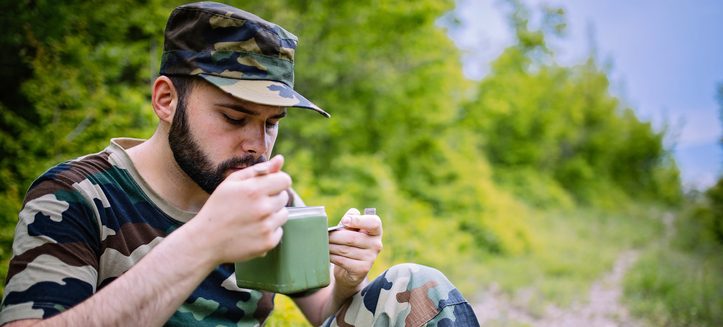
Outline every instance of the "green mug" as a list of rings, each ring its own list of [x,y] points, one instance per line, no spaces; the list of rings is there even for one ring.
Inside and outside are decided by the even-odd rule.
[[[252,259],[248,261],[235,263],[235,273],[238,286],[242,288],[265,290],[277,293],[288,294],[301,293],[327,286],[330,282],[330,270],[329,247],[327,228],[327,216],[323,205],[313,207],[291,207],[287,208],[289,214],[287,222],[283,226],[283,235],[279,244],[264,256]]]

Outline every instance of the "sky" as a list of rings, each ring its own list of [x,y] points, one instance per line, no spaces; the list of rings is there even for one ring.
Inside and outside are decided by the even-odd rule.
[[[564,8],[568,23],[566,36],[550,43],[560,64],[569,65],[580,63],[588,57],[592,43],[601,64],[610,63],[611,91],[636,111],[640,119],[651,122],[659,129],[667,124],[669,132],[666,144],[672,151],[681,172],[683,184],[686,189],[704,189],[716,183],[723,166],[723,151],[718,141],[723,134],[716,97],[717,84],[723,83],[723,1],[717,0],[612,0],[604,1],[582,0],[520,0],[535,12],[542,4]],[[461,28],[450,29],[450,36],[462,51],[465,76],[475,80],[483,79],[489,69],[489,63],[515,41],[505,19],[510,6],[499,0],[458,0],[454,15],[461,21]]]

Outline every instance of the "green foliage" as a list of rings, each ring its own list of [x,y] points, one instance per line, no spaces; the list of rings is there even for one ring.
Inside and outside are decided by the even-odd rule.
[[[687,238],[692,242],[703,239],[707,242],[716,243],[723,245],[723,177],[712,187],[705,192],[704,197],[699,205],[694,208],[691,217],[691,222],[692,226],[688,226],[687,230],[692,234]]]
[[[669,222],[666,237],[650,247],[638,263],[626,277],[625,290],[627,301],[635,313],[645,317],[654,325],[695,326],[723,326],[723,255],[723,177],[716,184],[703,193],[695,192],[688,194],[686,204],[675,220]],[[723,84],[719,84],[716,91],[722,114],[723,112]],[[668,214],[669,219],[675,217]]]
[[[584,203],[603,206],[605,197],[631,197],[641,199],[659,199],[672,204],[680,200],[679,182],[677,169],[662,145],[663,132],[655,132],[649,123],[640,122],[629,109],[620,109],[619,100],[609,94],[609,83],[605,74],[597,69],[592,61],[580,66],[562,67],[554,65],[540,65],[533,71],[523,68],[523,63],[529,60],[519,48],[510,48],[495,62],[493,73],[479,84],[479,96],[466,105],[463,121],[480,132],[484,140],[484,151],[493,164],[521,172],[532,170],[551,178]]]
[[[723,195],[723,178],[703,194],[695,193],[690,195],[686,205],[675,221],[670,223],[667,237],[651,247],[626,278],[626,296],[633,310],[640,315],[644,316],[656,325],[677,325],[716,326],[723,325],[723,275],[719,272],[723,271]]]
[[[668,152],[663,146],[664,131],[655,131],[650,123],[638,120],[631,109],[623,106],[620,100],[610,93],[607,74],[599,69],[592,58],[581,65],[570,67],[555,65],[553,53],[546,47],[545,36],[553,33],[544,31],[563,31],[559,10],[548,10],[539,30],[530,30],[527,11],[514,1],[517,8],[510,17],[518,37],[518,44],[509,48],[492,63],[492,71],[478,86],[477,96],[466,103],[460,121],[478,132],[483,142],[482,149],[492,164],[506,170],[499,178],[513,180],[502,184],[516,185],[519,180],[525,180],[528,171],[534,171],[544,179],[550,180],[553,188],[560,186],[583,204],[612,208],[628,198],[663,201],[670,204],[678,203],[681,199],[678,171]]]
[[[625,284],[625,293],[627,301],[634,312],[647,318],[653,325],[698,326],[720,326],[723,322],[723,277],[720,273],[723,269],[723,244],[717,238],[707,219],[702,219],[701,214],[709,209],[710,202],[692,199],[686,209],[677,217],[677,221],[670,225],[669,237],[658,242],[650,247],[626,277]]]
[[[597,238],[576,247],[576,238],[600,230],[623,246],[637,238],[608,225],[604,218],[582,214],[569,216],[580,204],[619,209],[634,200],[671,203],[680,201],[679,172],[663,145],[664,133],[641,121],[610,92],[607,74],[591,60],[573,68],[557,65],[545,39],[564,35],[564,11],[554,8],[545,9],[540,29],[529,28],[529,12],[516,0],[510,20],[519,41],[493,62],[491,74],[477,84],[463,78],[458,51],[436,21],[455,4],[450,0],[388,1],[305,1],[259,0],[229,2],[287,28],[300,38],[296,67],[296,88],[334,116],[328,121],[309,111],[291,110],[282,125],[276,151],[287,156],[286,170],[294,177],[294,187],[310,205],[325,205],[332,224],[350,207],[376,207],[384,222],[385,250],[373,270],[376,274],[392,263],[414,261],[440,268],[466,292],[485,287],[479,282],[505,278],[485,271],[487,261],[533,262],[545,276],[573,276],[574,284],[553,284],[570,290],[595,276],[614,255],[606,252],[601,264],[580,270],[581,262],[605,245]],[[149,102],[149,87],[158,70],[162,44],[162,31],[168,14],[178,2],[121,0],[109,2],[87,1],[20,1],[2,4],[0,26],[10,33],[0,34],[0,60],[10,68],[0,71],[0,110],[0,276],[4,276],[10,254],[10,242],[23,194],[34,178],[57,162],[103,149],[111,136],[149,137],[156,123]],[[298,313],[280,312],[269,325],[289,325],[303,320]],[[568,211],[559,217],[539,220],[539,209]],[[614,221],[633,230],[623,218]],[[280,301],[285,310],[291,302]]]
[[[321,1],[294,5],[288,10],[279,10],[276,3],[263,2],[264,6],[251,9],[295,32],[301,40],[297,60],[297,87],[321,106],[330,110],[334,118],[328,121],[320,120],[307,113],[291,112],[283,127],[278,149],[290,158],[288,167],[305,198],[328,207],[332,217],[340,217],[346,208],[374,203],[397,238],[387,240],[391,261],[395,262],[425,257],[431,263],[443,264],[446,251],[473,250],[516,253],[526,250],[526,234],[515,201],[495,199],[501,192],[489,181],[490,167],[474,146],[475,137],[455,124],[456,114],[468,84],[463,78],[454,46],[434,21],[452,6],[451,2],[418,1],[413,4],[389,2],[364,4],[348,2],[335,2],[333,6]],[[443,223],[451,233],[450,237],[463,233],[459,240],[471,239],[474,244],[455,244],[452,248],[440,237],[435,238],[431,231],[438,233]],[[409,227],[396,230],[397,222]],[[499,223],[502,219],[509,223],[503,228]]]
[[[633,312],[646,317],[652,325],[661,326],[720,326],[723,322],[723,279],[720,275],[723,264],[720,256],[702,256],[674,249],[664,248],[658,248],[647,253],[629,273],[626,277],[626,293],[627,301]]]
[[[288,327],[311,326],[306,319],[303,314],[294,303],[291,299],[283,295],[277,295],[274,300],[274,309],[269,319],[265,322],[264,326],[275,327]]]
[[[553,177],[539,173],[539,171],[524,167],[513,169],[505,167],[499,167],[494,174],[495,181],[500,184],[503,188],[509,190],[516,196],[535,208],[546,209],[571,209],[575,207],[575,203],[570,193],[557,182]]]
[[[97,152],[107,145],[110,136],[147,136],[153,127],[152,112],[149,108],[148,86],[154,73],[163,24],[168,8],[161,8],[158,0],[143,6],[141,1],[114,1],[101,5],[96,2],[78,1],[19,1],[5,4],[1,25],[6,32],[0,39],[4,48],[2,60],[12,69],[2,71],[2,83],[13,83],[6,89],[13,90],[0,96],[0,201],[2,232],[0,236],[3,259],[7,258],[13,228],[24,192],[35,177],[55,163],[88,153]]]

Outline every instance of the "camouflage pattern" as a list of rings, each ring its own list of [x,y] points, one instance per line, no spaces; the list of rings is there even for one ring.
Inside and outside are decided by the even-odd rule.
[[[127,271],[169,234],[193,217],[195,213],[179,210],[161,199],[142,181],[122,147],[128,147],[141,141],[126,139],[114,139],[109,147],[102,152],[60,164],[45,173],[33,183],[27,194],[19,217],[0,315],[0,324],[21,319],[51,317],[83,301]],[[273,309],[274,294],[236,287],[233,264],[225,264],[216,268],[185,301],[169,320],[168,325],[260,325]]]
[[[48,318],[80,303],[127,271],[138,262],[168,235],[196,214],[177,209],[159,197],[141,178],[124,150],[142,141],[131,139],[113,139],[110,146],[102,152],[60,164],[45,173],[33,183],[27,194],[19,217],[0,315],[0,324],[22,319]],[[440,272],[424,266],[405,264],[392,267],[351,299],[334,315],[325,321],[325,326],[410,326],[433,325],[478,326],[470,305]],[[193,292],[169,319],[167,325],[192,326],[261,325],[273,309],[275,293],[239,288],[236,284],[233,265],[225,264],[216,268]],[[290,205],[303,206],[303,202],[294,192]]]
[[[444,275],[435,269],[415,264],[403,264],[392,267],[374,280],[360,292],[355,295],[334,315],[326,320],[322,326],[327,327],[378,326],[405,326],[409,327],[426,326],[479,326],[479,323],[471,307],[456,288],[452,285]]]
[[[298,41],[297,37],[279,26],[264,20],[255,15],[227,5],[213,2],[200,2],[180,6],[171,13],[165,29],[165,41],[160,73],[164,75],[198,75],[235,97],[257,103],[275,106],[308,108],[318,112],[326,117],[330,115],[293,90],[294,82],[294,56]]]

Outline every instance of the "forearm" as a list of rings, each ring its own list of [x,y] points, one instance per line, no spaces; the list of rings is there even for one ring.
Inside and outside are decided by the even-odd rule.
[[[306,297],[293,300],[301,310],[312,325],[318,326],[327,318],[336,312],[342,305],[367,284],[366,280],[361,284],[356,287],[352,288],[343,287],[336,284],[333,278],[330,285]]]
[[[288,200],[288,195],[285,191],[291,186],[291,178],[280,170],[283,163],[283,157],[277,156],[270,161],[260,164],[266,173],[258,175],[256,166],[231,173],[214,191],[196,216],[169,235],[129,270],[84,301],[63,312],[44,321],[18,320],[8,325],[34,324],[68,326],[103,326],[128,325],[151,326],[164,324],[215,267],[224,262],[236,262],[248,260],[268,252],[278,244],[283,233],[281,226],[286,222],[288,214],[284,207]],[[67,225],[60,234],[69,233],[75,226]],[[95,280],[91,276],[85,284],[93,284]],[[73,258],[83,258],[82,253]]]
[[[362,283],[358,285],[354,288],[335,286],[330,292],[331,294],[322,309],[320,315],[321,320],[320,323],[325,319],[338,311],[341,306],[349,300],[352,296],[360,291],[367,285],[368,281],[365,279]]]
[[[39,322],[39,325],[60,326],[160,326],[167,320],[214,267],[214,262],[198,260],[198,245],[193,239],[184,235],[185,231],[181,228],[170,235],[145,256],[138,264],[87,300],[69,310],[50,319]]]

